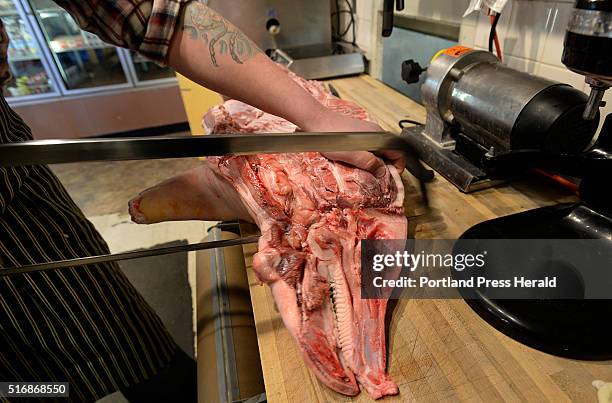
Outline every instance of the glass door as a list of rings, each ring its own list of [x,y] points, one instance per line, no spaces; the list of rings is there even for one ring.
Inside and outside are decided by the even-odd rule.
[[[51,54],[58,68],[61,80],[67,92],[83,92],[110,86],[122,87],[131,85],[125,73],[126,69],[117,48],[102,41],[97,36],[81,30],[69,14],[50,0],[29,0],[35,17],[41,28]]]
[[[0,0],[0,16],[6,32],[10,40],[7,54],[9,67],[12,77],[3,89],[4,96],[9,100],[23,100],[58,95],[45,60],[25,16],[11,0]]]
[[[126,51],[128,55],[128,59],[130,60],[130,70],[137,85],[152,84],[166,81],[170,82],[176,80],[175,72],[169,67],[162,67],[133,51]]]

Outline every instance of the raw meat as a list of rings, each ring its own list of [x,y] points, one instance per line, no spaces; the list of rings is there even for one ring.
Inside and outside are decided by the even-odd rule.
[[[389,164],[383,178],[377,178],[368,172],[330,161],[317,152],[249,156],[231,156],[208,158],[209,166],[234,186],[262,233],[252,266],[259,280],[269,285],[285,325],[299,345],[306,363],[322,383],[347,396],[359,394],[359,382],[374,399],[399,393],[397,386],[386,373],[386,353],[384,327],[387,299],[360,299],[360,239],[404,239],[407,235],[407,223],[403,211],[404,190],[398,171]],[[234,100],[230,100],[212,109],[204,116],[203,125],[209,133],[294,132],[296,125]],[[362,119],[370,119],[367,112],[353,103],[332,96],[321,83],[307,81],[288,72],[295,80],[329,108]],[[139,223],[148,221],[137,208],[142,199],[137,199],[131,206],[132,215]]]
[[[385,372],[386,360],[384,329],[386,300],[361,300],[360,295],[360,239],[406,239],[407,224],[403,212],[403,186],[396,169],[389,165],[386,175],[379,180],[367,172],[329,161],[318,153],[220,157],[208,160],[236,188],[262,233],[253,267],[259,279],[269,285],[286,326],[298,343],[309,366],[321,381],[340,393],[353,395],[359,392],[355,379],[375,398],[397,393],[397,387]],[[231,100],[210,110],[204,117],[203,124],[208,133],[292,132],[297,127],[284,120],[237,101]],[[307,81],[288,71],[294,80],[329,108],[355,118],[371,119],[366,111],[353,103],[333,97],[320,82]]]
[[[386,300],[360,299],[360,239],[400,239],[406,237],[406,220],[402,214],[403,188],[399,176],[393,167],[388,168],[388,175],[380,181],[368,173],[331,162],[317,153],[228,157],[218,158],[218,168],[238,190],[262,233],[252,265],[259,279],[270,286],[285,325],[297,341],[309,366],[322,382],[340,393],[355,395],[359,391],[354,376],[374,398],[397,393],[397,387],[384,371],[386,361],[384,327]]]

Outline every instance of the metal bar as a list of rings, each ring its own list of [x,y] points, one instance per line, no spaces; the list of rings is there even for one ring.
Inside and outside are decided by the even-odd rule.
[[[239,387],[235,353],[230,312],[229,291],[228,292],[225,259],[225,253],[223,249],[217,248],[211,251],[211,277],[213,281],[215,293],[213,296],[213,312],[215,319],[215,334],[217,357],[217,366],[219,386],[219,396],[224,396],[227,402],[232,402],[241,395]],[[223,231],[217,227],[213,227],[210,232],[210,238],[214,241],[221,240],[223,236]]]
[[[71,259],[5,268],[0,268],[0,277],[37,271],[51,270],[55,269],[96,264],[110,262],[177,253],[178,252],[186,252],[216,248],[253,243],[258,242],[259,236],[249,236],[236,239],[214,241],[184,245],[170,247],[149,249],[138,251],[125,252],[121,253],[100,255]]]
[[[212,288],[212,312],[214,319],[214,329],[216,358],[216,362],[218,389],[218,396],[221,401],[231,401],[229,394],[231,393],[227,384],[228,380],[225,368],[226,359],[223,340],[222,325],[220,316],[221,306],[219,285],[216,273],[220,266],[219,262],[218,250],[213,250],[210,254],[210,265]],[[219,228],[212,227],[209,232],[209,239],[215,241],[221,239]],[[223,261],[221,262],[224,270]],[[223,256],[220,258],[223,260]]]
[[[5,144],[0,145],[0,166],[12,166],[42,164],[53,164],[92,161],[110,161],[232,155],[307,152],[360,151],[399,150],[404,152],[407,169],[422,182],[429,182],[433,177],[433,173],[424,167],[418,159],[419,155],[410,136],[402,136],[384,132],[334,133],[302,133],[258,134],[229,134],[186,137],[152,137],[109,139],[49,140],[38,140]],[[427,200],[425,184],[422,184],[423,196]]]
[[[37,140],[0,145],[0,166],[11,166],[41,164],[52,164],[110,160],[114,161],[129,160],[215,156],[234,154],[251,154],[272,153],[349,151],[408,150],[408,144],[400,137],[391,133],[369,132],[360,133],[318,133],[214,135],[187,137],[151,137],[106,139],[52,140]]]

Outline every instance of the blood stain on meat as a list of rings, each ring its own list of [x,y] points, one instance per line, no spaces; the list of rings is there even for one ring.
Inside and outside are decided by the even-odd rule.
[[[296,153],[249,156],[231,156],[208,158],[214,168],[234,185],[262,232],[253,266],[259,279],[270,286],[283,320],[300,347],[305,361],[321,382],[340,393],[353,396],[359,393],[359,382],[374,399],[398,393],[398,388],[386,373],[384,322],[387,300],[360,299],[360,258],[359,239],[406,239],[407,224],[403,212],[403,186],[395,168],[388,165],[386,175],[379,179],[367,172],[328,160],[317,153]],[[210,109],[203,121],[207,133],[274,133],[295,131],[297,127],[284,120],[234,100]],[[354,103],[336,98],[327,92],[320,83],[305,80],[289,72],[293,79],[330,109],[361,119],[371,119],[368,113]]]

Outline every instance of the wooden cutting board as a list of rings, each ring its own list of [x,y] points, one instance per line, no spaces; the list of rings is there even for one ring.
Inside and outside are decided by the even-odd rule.
[[[612,382],[612,362],[587,362],[560,358],[531,349],[501,334],[481,319],[461,300],[399,300],[392,314],[388,351],[388,366],[390,375],[399,385],[400,395],[382,400],[386,402],[547,402],[596,402],[596,391],[590,384],[595,378]],[[574,196],[542,180],[524,181],[467,195],[461,193],[439,176],[429,188],[432,208],[427,215],[422,214],[413,180],[406,174],[407,211],[412,235],[418,238],[454,239],[471,226],[485,220],[541,206],[572,201]],[[354,398],[347,398],[330,390],[320,383],[305,366],[295,342],[285,329],[268,287],[259,285],[251,269],[252,256],[256,251],[256,245],[246,245],[244,249],[266,391],[269,402],[371,402],[371,398],[364,392]],[[342,98],[354,100],[374,114],[385,130],[400,131],[397,123],[402,117],[424,122],[425,112],[423,108],[394,90],[368,76],[363,76],[332,80]],[[256,232],[256,227],[243,226],[243,235]]]

